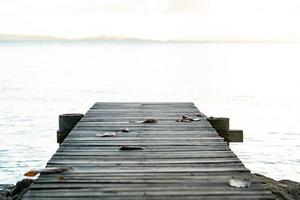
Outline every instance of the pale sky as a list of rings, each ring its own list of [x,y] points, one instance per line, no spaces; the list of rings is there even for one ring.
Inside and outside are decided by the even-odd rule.
[[[20,34],[41,35],[58,36],[70,38],[101,35],[132,37],[163,40],[174,39],[223,40],[229,39],[242,40],[300,40],[300,0],[0,0],[0,33],[5,34]]]

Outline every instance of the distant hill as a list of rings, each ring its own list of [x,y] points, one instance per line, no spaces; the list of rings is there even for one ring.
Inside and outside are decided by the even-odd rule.
[[[262,43],[285,42],[300,42],[300,37],[298,40],[297,38],[291,39],[281,38],[277,40],[273,40],[272,38],[253,38],[249,39],[241,37],[228,35],[228,36],[217,37],[215,36],[206,36],[198,37],[200,36],[189,37],[185,37],[167,40],[159,40],[143,38],[126,37],[118,36],[107,36],[103,35],[97,36],[93,36],[74,38],[69,38],[49,36],[33,35],[4,34],[0,34],[0,42],[16,42],[20,41],[21,42],[25,42],[29,41],[30,42],[35,41],[39,42],[45,41],[52,42],[50,41],[57,42],[133,42],[140,43],[138,42],[153,43],[246,43]]]
[[[127,37],[117,36],[90,36],[86,37],[83,37],[75,40],[78,41],[116,41],[123,42],[121,41],[128,42],[161,42],[163,41],[157,40],[146,39],[140,38]]]
[[[7,34],[0,34],[0,42],[3,41],[64,41],[69,42],[88,41],[109,41],[128,42],[161,42],[157,40],[142,39],[138,38],[123,37],[115,36],[93,36],[78,38],[73,38],[69,39],[61,37],[44,36],[34,35],[27,35]]]
[[[0,34],[0,41],[51,41],[65,40],[64,38],[56,37],[47,36],[31,35],[26,35],[8,34]]]

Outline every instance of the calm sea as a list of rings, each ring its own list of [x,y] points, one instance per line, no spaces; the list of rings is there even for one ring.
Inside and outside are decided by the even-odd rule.
[[[276,179],[290,179],[300,182],[300,44],[268,43],[152,43],[103,42],[75,43],[8,43],[0,43],[0,183],[13,183],[23,178],[22,174],[32,168],[44,167],[46,162],[57,149],[56,134],[58,127],[58,115],[62,113],[79,112],[84,113],[95,101],[194,101],[199,109],[209,116],[230,116],[231,128],[244,129],[245,142],[241,144],[230,144],[233,150],[251,171],[261,173]]]

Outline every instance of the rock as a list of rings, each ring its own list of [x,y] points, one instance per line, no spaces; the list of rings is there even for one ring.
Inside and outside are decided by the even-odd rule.
[[[13,190],[14,186],[13,184],[0,184],[0,200],[7,200],[10,196],[11,198],[11,191]]]
[[[23,180],[16,183],[16,185],[8,184],[0,184],[0,200],[14,200],[18,199],[18,198],[29,186],[33,181],[34,180],[28,179],[23,179]]]
[[[7,197],[3,194],[5,193],[0,192],[0,200],[7,200]]]
[[[11,198],[12,196],[12,200],[14,200],[18,199],[18,198],[33,182],[33,180],[31,179],[23,179],[23,180],[16,183],[16,185],[12,191]]]
[[[288,180],[283,180],[277,181],[273,179],[269,178],[259,174],[254,174],[254,176],[258,178],[269,190],[277,196],[277,199],[282,200],[300,200],[300,183]]]

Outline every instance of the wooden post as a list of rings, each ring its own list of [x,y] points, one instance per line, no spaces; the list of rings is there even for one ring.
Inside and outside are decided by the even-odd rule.
[[[224,140],[228,142],[243,142],[243,130],[227,130],[224,134]]]
[[[222,137],[223,137],[225,141],[229,142],[243,142],[243,131],[241,130],[230,130],[229,127],[229,118],[219,117],[210,117],[206,119],[210,122],[210,123],[215,130],[216,128],[217,133]]]
[[[229,130],[229,118],[219,117],[210,117],[206,119],[210,122],[210,123],[215,130],[216,128],[216,130],[221,137],[223,137],[224,133],[224,132]]]
[[[65,114],[59,115],[59,129],[57,132],[57,143],[61,144],[71,131],[84,115],[79,113],[74,113],[70,114]]]

